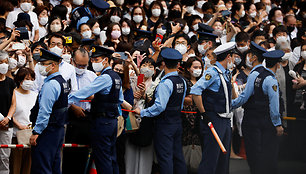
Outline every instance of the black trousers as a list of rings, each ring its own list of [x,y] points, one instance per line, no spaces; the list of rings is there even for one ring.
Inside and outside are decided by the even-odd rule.
[[[254,112],[250,112],[245,109],[244,117],[242,123],[242,131],[244,138],[245,142],[245,146],[248,164],[250,168],[251,174],[277,174],[278,172],[277,161],[278,157],[279,145],[279,138],[276,134],[276,129],[272,123],[269,114]]]

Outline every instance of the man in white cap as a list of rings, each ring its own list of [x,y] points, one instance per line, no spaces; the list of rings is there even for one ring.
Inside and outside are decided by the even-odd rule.
[[[191,93],[200,113],[201,120],[200,123],[200,132],[202,139],[202,159],[198,171],[199,174],[224,174],[229,172],[229,158],[230,153],[224,154],[222,153],[218,144],[209,128],[208,123],[212,122],[216,131],[224,145],[225,149],[230,150],[231,134],[230,112],[231,102],[231,92],[232,90],[231,77],[229,69],[233,68],[234,64],[234,59],[232,55],[235,45],[234,41],[218,46],[214,51],[217,56],[217,62],[211,67],[207,69],[204,74],[191,89]]]

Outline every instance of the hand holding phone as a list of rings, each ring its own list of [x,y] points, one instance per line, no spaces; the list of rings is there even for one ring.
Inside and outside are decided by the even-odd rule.
[[[143,82],[144,80],[144,74],[139,74],[137,81],[137,86]]]

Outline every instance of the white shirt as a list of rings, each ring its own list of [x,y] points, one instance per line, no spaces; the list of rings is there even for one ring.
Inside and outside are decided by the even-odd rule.
[[[38,30],[39,28],[39,40],[44,37],[48,34],[47,30],[44,26],[42,27],[39,26]]]
[[[295,47],[293,50],[293,55],[291,60],[294,64],[298,64],[297,63],[299,60],[301,56],[301,46],[297,46],[299,47]]]
[[[79,90],[87,86],[92,82],[94,81],[94,80],[97,76],[94,72],[87,70],[86,70],[84,74],[80,75],[76,75],[77,83],[77,90]],[[83,108],[85,110],[90,111],[91,106],[90,103],[86,102],[75,102],[77,103],[73,103],[76,105]]]
[[[59,71],[62,76],[67,82],[71,84],[71,89],[70,93],[77,91],[78,88],[77,87],[76,74],[74,66],[71,65],[64,61],[62,61],[59,65]],[[37,93],[41,90],[43,83],[44,85],[44,80],[46,77],[47,76],[43,76],[39,73],[38,66],[35,66],[34,70],[36,77],[34,83],[35,84],[34,87],[33,91],[37,92]]]
[[[31,110],[35,104],[37,97],[37,93],[32,91],[31,90],[29,94],[23,94],[15,90],[16,100],[16,110],[13,116],[13,118],[21,124],[26,126],[32,123],[30,121],[30,116]],[[16,131],[20,130],[18,128],[14,126],[13,131],[15,137],[16,135]]]
[[[6,22],[6,27],[12,29],[15,27],[13,23],[16,21],[17,21],[18,14],[23,12],[20,8],[16,8],[15,10],[10,12],[7,17]],[[37,13],[35,13],[31,11],[28,12],[28,13],[30,16],[31,23],[33,24],[33,29],[32,29],[33,31],[37,30],[39,26],[38,22],[38,18],[36,14]]]

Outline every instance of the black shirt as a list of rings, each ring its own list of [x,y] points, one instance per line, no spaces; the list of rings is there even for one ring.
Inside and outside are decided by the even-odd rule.
[[[9,111],[11,104],[12,100],[13,92],[16,86],[14,82],[11,78],[7,77],[6,78],[4,81],[0,81],[0,99],[0,113],[5,117],[6,117]],[[10,123],[10,128],[11,126],[11,121]]]

